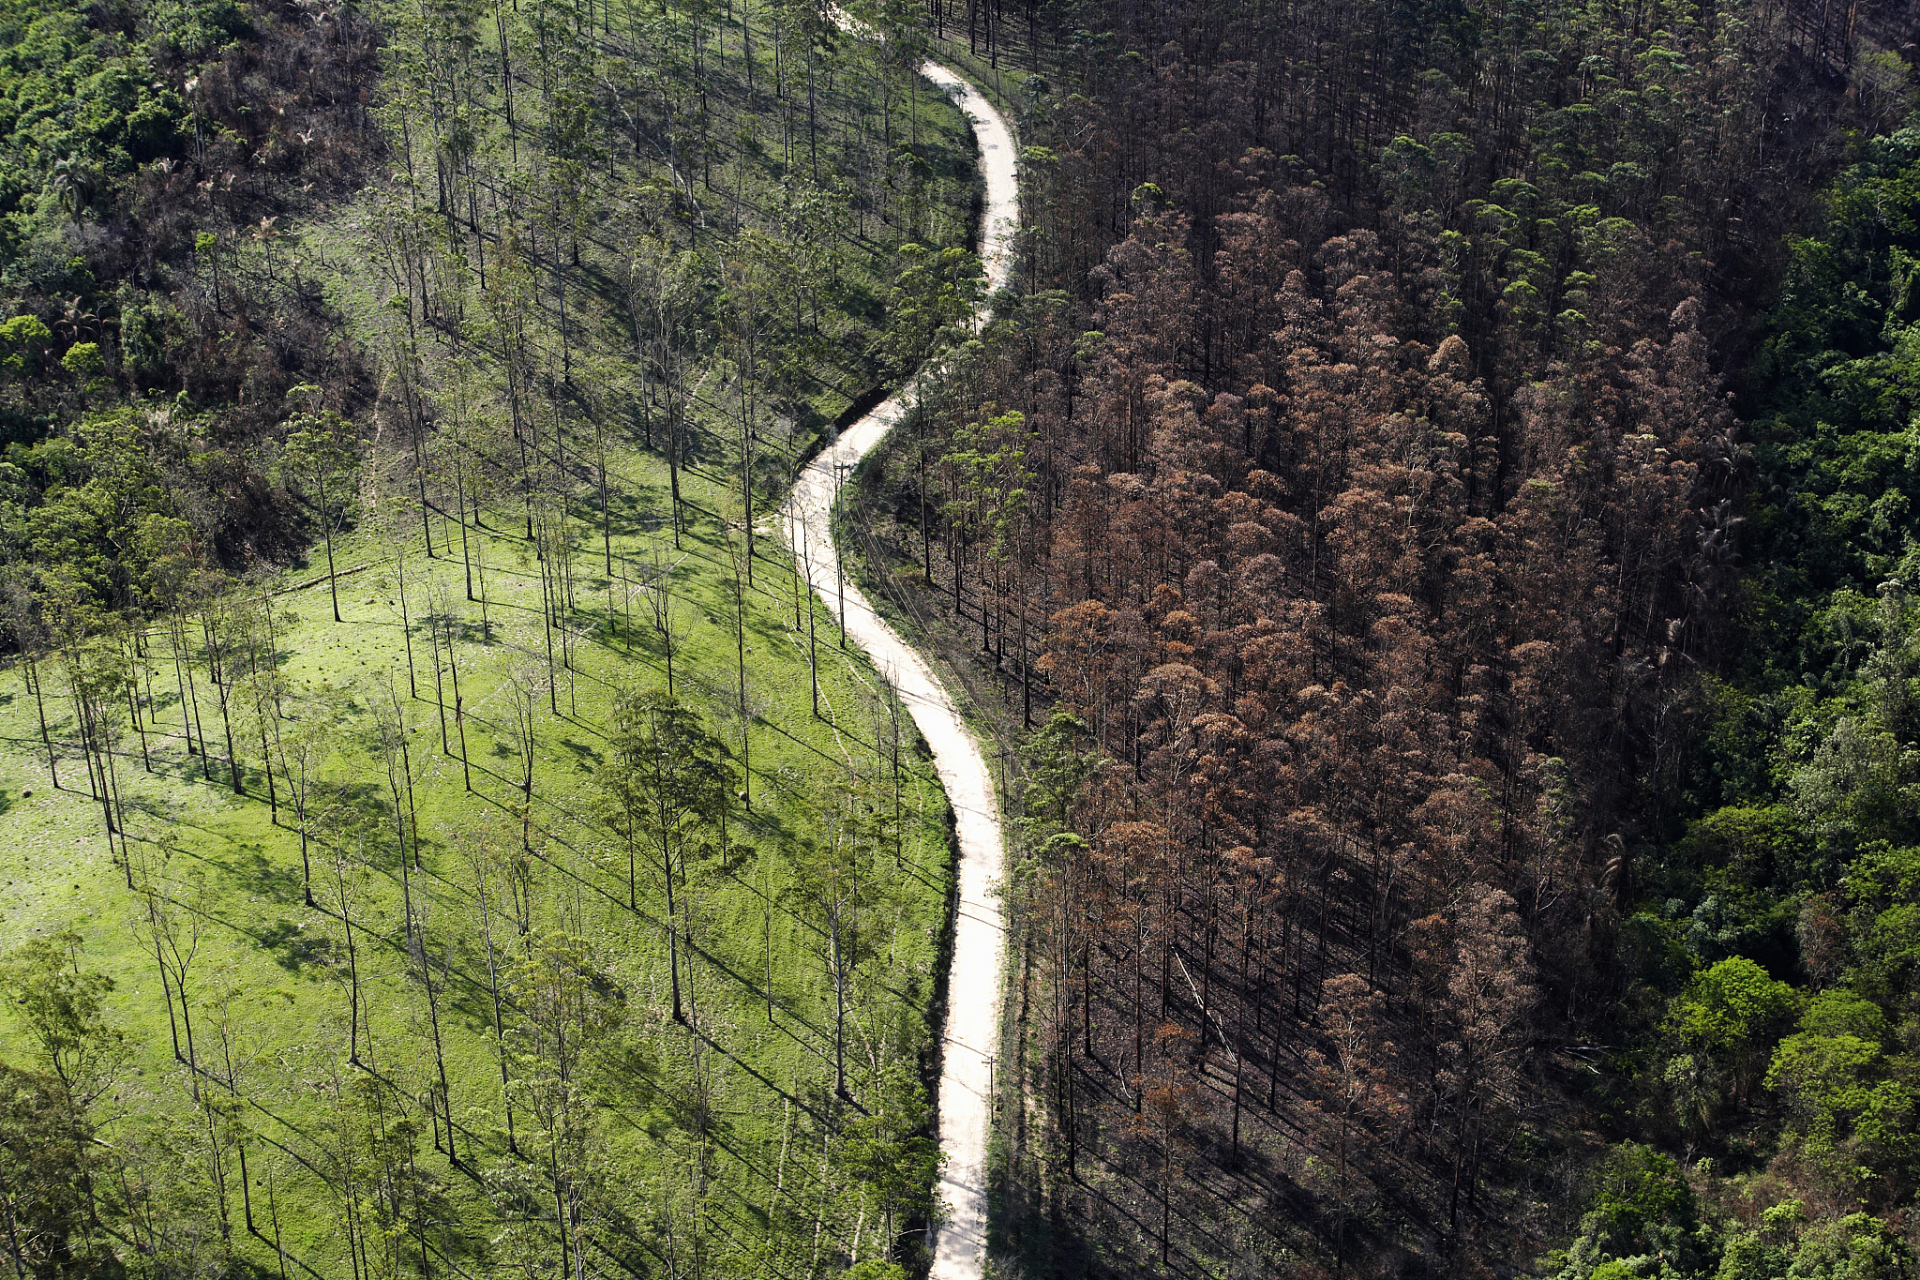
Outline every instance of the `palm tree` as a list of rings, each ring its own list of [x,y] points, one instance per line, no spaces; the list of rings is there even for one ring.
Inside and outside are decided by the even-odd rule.
[[[98,193],[98,176],[82,161],[71,157],[57,161],[53,169],[51,188],[60,208],[66,212],[76,226],[93,204]]]

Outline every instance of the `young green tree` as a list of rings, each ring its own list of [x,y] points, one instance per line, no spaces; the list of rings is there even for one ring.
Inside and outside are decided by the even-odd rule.
[[[677,890],[686,878],[686,864],[698,846],[715,844],[715,834],[724,825],[733,778],[724,747],[714,739],[691,709],[661,691],[630,689],[617,693],[608,760],[598,778],[609,805],[619,813],[622,830],[633,833],[636,848],[644,841],[649,868],[664,893],[674,1020],[685,1021],[680,978],[680,907]],[[636,865],[630,861],[630,904],[637,911],[637,883],[631,877]]]
[[[846,1026],[851,984],[857,969],[875,953],[875,945],[881,934],[890,890],[878,864],[887,843],[881,800],[857,779],[834,784],[820,806],[823,821],[820,837],[803,842],[795,854],[795,882],[790,892],[813,930],[832,994],[836,1096],[851,1100],[846,1081]]]
[[[1709,1119],[1723,1099],[1743,1106],[1751,1090],[1765,1072],[1773,1046],[1791,1024],[1799,1002],[1791,987],[1770,977],[1758,964],[1744,957],[1732,957],[1695,976],[1684,991],[1669,1004],[1665,1032],[1672,1051],[1667,1073],[1670,1080],[1698,1078],[1699,1097],[1680,1098],[1683,1113]]]
[[[594,1066],[598,1046],[617,1029],[624,1015],[624,996],[586,939],[556,932],[532,938],[524,958],[513,967],[507,986],[518,1014],[514,1027],[520,1071],[515,1084],[525,1112],[538,1124],[547,1149],[540,1153],[560,1251],[559,1274],[583,1274],[590,1227],[587,1204],[597,1139],[593,1116],[598,1102]]]
[[[520,898],[529,873],[524,854],[510,843],[483,832],[461,832],[455,840],[470,877],[480,936],[484,951],[492,1037],[500,1077],[508,1151],[515,1155],[520,1153],[515,1130],[509,1047],[506,1034],[504,981],[507,961],[501,930],[510,913],[502,910],[502,894]]]
[[[92,1131],[77,1136],[63,1103],[60,1083],[53,1077],[0,1063],[0,1244],[10,1261],[13,1278],[81,1274],[90,1251],[88,1226],[91,1210],[85,1188]]]
[[[932,1115],[923,1086],[906,1063],[890,1062],[863,1101],[864,1112],[848,1123],[844,1148],[849,1171],[876,1200],[884,1222],[884,1238],[891,1249],[897,1218],[930,1213],[933,1208],[932,1190],[942,1158],[936,1141],[930,1136]]]
[[[1915,1136],[1920,1099],[1887,1050],[1897,1042],[1886,1016],[1873,1004],[1841,989],[1816,995],[1800,1017],[1797,1031],[1779,1042],[1765,1076],[1765,1086],[1783,1098],[1788,1108],[1785,1145],[1841,1195],[1884,1209],[1906,1200],[1920,1170],[1920,1142]]]
[[[320,768],[331,753],[339,725],[332,714],[329,690],[323,688],[320,695],[301,707],[300,718],[289,728],[277,728],[273,739],[299,835],[304,904],[310,907],[317,906],[314,898],[311,847],[315,832],[314,815],[319,801]]]
[[[318,412],[302,411],[294,415],[278,469],[283,482],[302,492],[322,533],[328,565],[328,577],[335,622],[341,621],[332,538],[351,516],[356,493],[359,461],[358,448],[349,423],[333,410],[323,409]],[[302,385],[288,395],[317,393],[317,388]]]
[[[94,1176],[103,1152],[95,1143],[92,1112],[96,1102],[114,1088],[125,1057],[124,1037],[104,1014],[104,998],[115,986],[111,976],[81,968],[84,939],[69,929],[27,942],[0,959],[0,985],[32,1049],[41,1074],[37,1077],[0,1065],[0,1117],[17,1111],[15,1123],[42,1128],[54,1146],[37,1153],[0,1126],[0,1177],[9,1185],[0,1185],[0,1207],[16,1264],[21,1263],[25,1247],[45,1248],[30,1231],[23,1245],[18,1221],[20,1189],[30,1182],[38,1187],[30,1217],[47,1214],[71,1224],[79,1205],[63,1210],[61,1183],[76,1191],[84,1208],[78,1220],[82,1256],[91,1256],[93,1228],[100,1216]],[[56,1254],[70,1249],[64,1244],[52,1249]],[[49,1163],[64,1167],[57,1175]]]
[[[71,1117],[79,1118],[100,1096],[112,1088],[123,1054],[123,1036],[104,1016],[104,997],[116,985],[109,975],[79,967],[86,942],[75,930],[67,929],[49,936],[33,939],[0,959],[0,990],[4,990],[37,1053],[41,1066],[60,1082],[61,1104]]]
[[[890,368],[898,375],[912,371],[933,344],[965,322],[973,315],[982,293],[984,279],[979,258],[964,249],[951,247],[942,249],[909,243],[899,249],[902,266],[889,295],[889,328],[883,348]]]

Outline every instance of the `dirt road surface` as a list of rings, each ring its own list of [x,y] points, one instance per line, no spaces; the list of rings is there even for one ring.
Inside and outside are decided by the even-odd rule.
[[[854,584],[840,581],[830,519],[834,495],[845,477],[907,411],[904,393],[889,399],[842,434],[804,470],[785,506],[785,532],[817,593],[832,610],[844,608],[846,633],[894,685],[933,752],[936,770],[956,815],[960,850],[958,917],[949,977],[938,1107],[939,1140],[944,1159],[940,1190],[948,1215],[937,1236],[933,1280],[978,1280],[985,1262],[987,1157],[991,1123],[990,1085],[997,1042],[1005,931],[999,897],[1004,861],[1003,833],[993,784],[979,745],[929,664],[880,618]],[[920,73],[957,99],[972,124],[987,186],[981,242],[989,295],[1006,282],[1012,263],[1012,232],[1017,225],[1016,152],[1006,121],[974,87],[946,68],[927,62]]]

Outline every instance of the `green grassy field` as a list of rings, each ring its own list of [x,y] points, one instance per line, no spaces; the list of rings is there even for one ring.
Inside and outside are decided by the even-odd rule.
[[[911,350],[885,306],[907,243],[965,243],[974,186],[971,138],[954,104],[830,31],[801,41],[783,8],[605,10],[396,8],[389,15],[389,179],[307,221],[211,244],[191,277],[215,310],[236,293],[325,311],[377,376],[371,403],[325,387],[296,402],[351,414],[358,500],[333,548],[341,621],[335,621],[313,494],[288,495],[317,539],[299,566],[260,564],[121,649],[133,688],[108,697],[110,790],[125,828],[111,840],[82,745],[70,653],[110,654],[115,640],[65,642],[0,676],[0,954],[69,927],[85,941],[76,964],[114,979],[103,1012],[126,1039],[111,1089],[93,1106],[103,1223],[77,1245],[87,1268],[147,1275],[826,1275],[890,1255],[909,1262],[933,1185],[925,1086],[952,872],[948,808],[909,720],[808,594],[774,533],[776,500],[802,457]],[[698,823],[674,877],[674,946],[664,881],[630,854],[605,805],[616,697],[669,686],[730,757],[725,819]],[[139,408],[144,436],[192,445],[197,407]],[[40,1069],[29,1026],[0,1001],[0,1062]],[[430,191],[448,112],[472,129],[436,207]],[[293,791],[300,743],[313,743],[306,858]],[[680,425],[681,530],[675,534],[663,424]],[[737,449],[753,441],[754,514],[745,514]],[[266,440],[249,466],[274,477],[280,442]],[[491,69],[517,68],[510,113]]]
[[[732,835],[754,852],[710,861],[689,883],[694,959],[685,966],[694,1027],[670,1020],[661,902],[643,883],[639,912],[628,909],[624,854],[593,812],[592,772],[603,760],[612,688],[635,683],[665,688],[665,660],[649,607],[619,580],[643,574],[664,543],[683,640],[675,659],[677,693],[698,708],[738,759],[731,565],[723,527],[701,519],[672,554],[668,533],[642,527],[620,534],[610,581],[597,545],[583,558],[576,619],[589,632],[555,688],[560,713],[538,706],[531,876],[534,928],[584,938],[623,1011],[595,1083],[596,1139],[638,1249],[658,1251],[673,1219],[719,1262],[789,1244],[773,1221],[796,1212],[841,1226],[858,1188],[823,1181],[822,1144],[832,1142],[832,994],[816,933],[794,899],[794,852],[819,836],[825,782],[861,774],[892,802],[887,691],[856,656],[842,653],[822,607],[816,622],[822,718],[812,716],[805,603],[797,609],[791,565],[765,540],[747,610],[752,747],[751,812],[738,805]],[[398,841],[388,808],[388,772],[370,735],[390,681],[404,706],[420,847],[409,889],[438,994],[460,1171],[440,1155],[425,1163],[462,1223],[496,1216],[481,1204],[515,1162],[504,1151],[504,1109],[474,885],[460,850],[484,839],[509,850],[519,842],[520,758],[507,705],[514,672],[545,669],[539,586],[528,544],[492,518],[466,535],[483,552],[488,636],[465,590],[458,526],[436,520],[437,561],[367,536],[337,545],[344,623],[333,623],[326,586],[308,568],[269,580],[289,716],[337,720],[323,775],[340,800],[316,825],[315,864],[341,859],[366,881],[356,920],[367,992],[361,1058],[404,1104],[432,1092],[434,1069],[421,964],[407,955]],[[270,1182],[284,1247],[320,1275],[348,1274],[335,1194],[301,1162],[325,1165],[323,1129],[350,1087],[343,926],[324,886],[306,907],[295,817],[271,823],[260,749],[238,745],[245,795],[234,795],[204,668],[195,695],[210,744],[211,781],[184,747],[181,701],[164,637],[153,637],[146,769],[138,735],[123,731],[115,763],[132,852],[202,930],[188,994],[205,1072],[238,1074],[254,1197]],[[114,1108],[145,1134],[166,1118],[190,1131],[191,1085],[177,1062],[156,960],[133,923],[143,910],[110,850],[78,751],[63,750],[62,790],[50,786],[35,700],[17,670],[0,699],[1,848],[0,947],[67,925],[88,939],[84,963],[117,977],[109,1008],[133,1050]],[[927,1046],[926,1020],[949,874],[944,800],[912,743],[904,748],[898,871],[886,865],[885,930],[856,987],[848,1044],[853,1097],[871,1096],[888,1067],[914,1067]],[[467,790],[456,725],[442,748],[441,713],[424,605],[438,591],[450,600],[472,790]],[[56,663],[41,664],[55,744],[75,733]],[[419,697],[410,697],[397,582],[406,573]],[[651,459],[629,454],[628,493],[657,487]],[[264,1268],[274,1251],[236,1227],[235,1248]],[[812,1158],[783,1171],[779,1155],[811,1130]],[[433,1246],[455,1254],[476,1244],[458,1230]],[[697,1225],[702,1214],[734,1223],[724,1234]],[[718,498],[695,481],[693,502]],[[237,1185],[227,1212],[244,1214]]]

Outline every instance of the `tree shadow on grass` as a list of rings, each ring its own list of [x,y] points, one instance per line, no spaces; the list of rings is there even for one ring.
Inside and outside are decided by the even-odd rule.
[[[280,966],[289,972],[298,973],[313,967],[327,968],[335,965],[339,945],[324,933],[305,930],[300,924],[281,918],[261,927],[255,936],[262,948],[269,952]]]
[[[304,886],[297,869],[293,865],[279,866],[270,860],[263,845],[247,842],[230,855],[205,857],[205,861],[217,869],[248,894],[260,896],[283,905],[293,905],[304,901]]]
[[[581,743],[569,736],[559,738],[559,744],[574,757],[577,764],[589,771],[599,768],[604,762],[604,754],[590,745]]]

